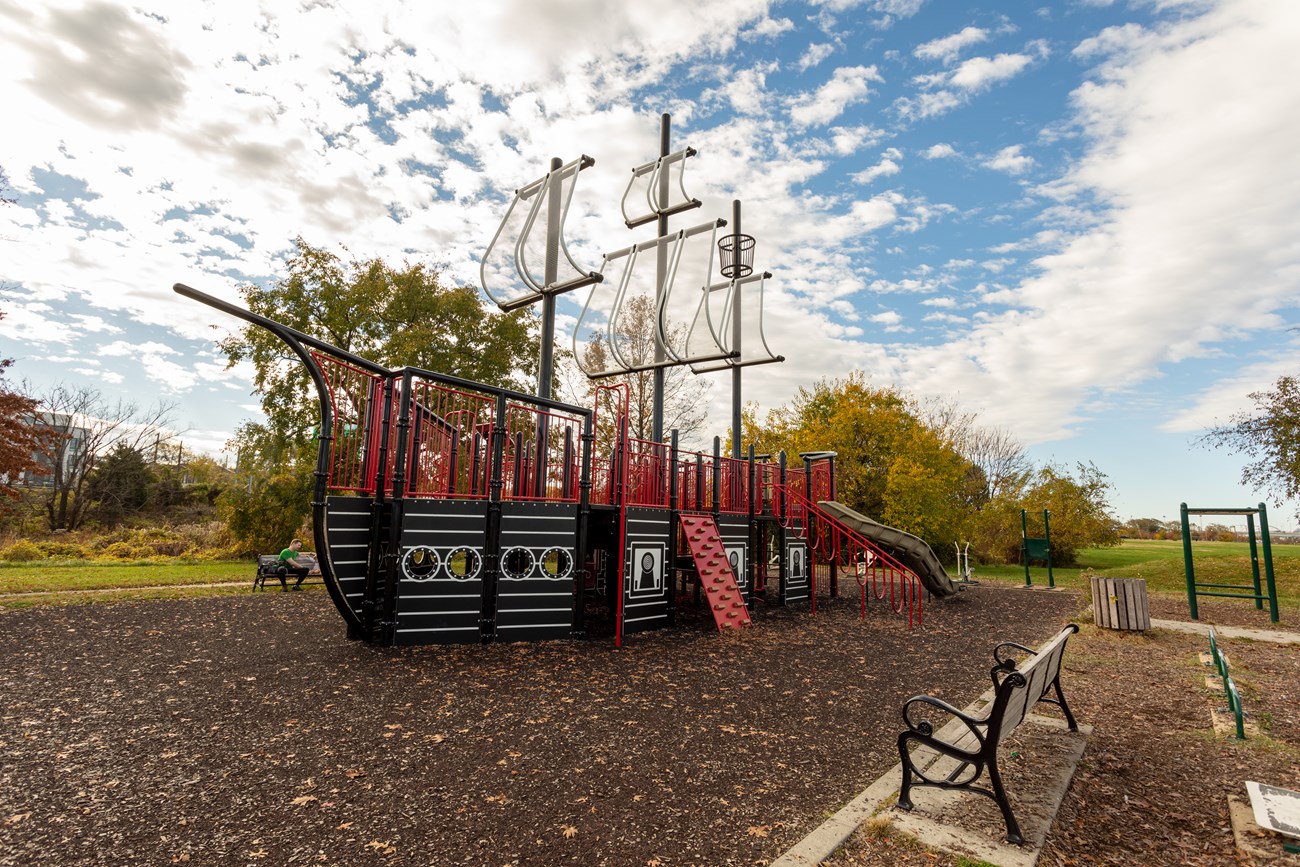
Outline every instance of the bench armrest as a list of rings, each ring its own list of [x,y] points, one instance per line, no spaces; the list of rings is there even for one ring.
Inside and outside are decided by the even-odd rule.
[[[999,668],[1012,669],[1016,666],[1016,661],[1010,654],[1004,655],[1004,650],[1011,650],[1023,652],[1032,656],[1037,655],[1037,651],[1033,649],[1015,642],[1006,641],[997,645],[993,652],[993,656]]]
[[[903,719],[909,730],[928,738],[933,737],[936,727],[927,719],[913,719],[912,714],[914,706],[927,706],[941,711],[962,721],[976,737],[982,746],[984,739],[984,728],[987,724],[987,720],[973,717],[942,700],[928,695],[917,695],[907,700],[904,704],[902,710]]]

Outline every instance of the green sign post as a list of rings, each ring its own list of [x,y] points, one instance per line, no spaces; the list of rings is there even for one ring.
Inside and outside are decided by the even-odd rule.
[[[1050,534],[1049,511],[1043,509],[1043,516],[1044,536],[1040,538],[1032,538],[1028,536],[1027,521],[1027,511],[1022,508],[1022,559],[1025,571],[1025,586],[1032,586],[1029,564],[1031,559],[1045,561],[1048,575],[1048,586],[1054,588],[1054,577],[1052,569]]]

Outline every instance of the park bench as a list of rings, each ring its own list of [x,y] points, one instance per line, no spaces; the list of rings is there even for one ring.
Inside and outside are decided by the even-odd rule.
[[[257,566],[253,586],[254,591],[264,589],[267,581],[279,582],[280,578],[277,554],[264,554],[257,556]],[[297,557],[301,562],[311,562],[311,570],[303,582],[323,581],[319,568],[319,564],[314,555],[300,552]]]
[[[903,717],[908,729],[897,737],[902,766],[902,781],[897,805],[904,810],[912,810],[911,792],[912,786],[931,786],[946,789],[959,789],[988,796],[998,804],[1006,825],[1008,841],[1018,845],[1024,841],[1004,789],[997,763],[999,743],[1021,724],[1040,700],[1059,706],[1071,732],[1079,729],[1060,688],[1060,671],[1067,638],[1079,629],[1072,623],[1036,651],[1010,641],[1001,643],[992,652],[996,663],[991,670],[995,695],[982,716],[969,715],[930,695],[917,695],[903,704]],[[937,732],[930,721],[913,716],[927,708],[939,709],[955,718]],[[976,785],[987,768],[991,789]],[[952,761],[927,763],[937,757]],[[1027,654],[1018,664],[1015,655]],[[909,750],[913,745],[927,749]],[[949,772],[953,760],[957,766]]]

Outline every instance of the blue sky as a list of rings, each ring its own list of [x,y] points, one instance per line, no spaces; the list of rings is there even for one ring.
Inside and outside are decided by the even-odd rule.
[[[757,265],[776,274],[766,301],[768,343],[788,361],[747,371],[744,396],[771,410],[817,379],[862,370],[873,383],[956,401],[987,425],[1009,429],[1038,461],[1092,461],[1112,479],[1116,514],[1175,518],[1180,500],[1198,506],[1253,505],[1265,494],[1239,484],[1240,461],[1192,444],[1205,428],[1248,406],[1247,394],[1296,369],[1300,244],[1300,5],[1290,0],[1074,0],[1037,4],[878,0],[612,3],[601,0],[485,0],[476,4],[220,2],[0,2],[5,129],[0,156],[19,201],[0,213],[0,355],[15,357],[14,378],[96,384],[110,397],[175,400],[187,445],[215,452],[241,421],[259,416],[247,368],[227,369],[213,342],[235,324],[169,291],[177,280],[233,301],[238,284],[274,280],[296,234],[317,246],[440,266],[454,281],[477,283],[479,261],[513,191],[542,174],[551,157],[597,159],[580,177],[566,237],[576,260],[597,269],[601,254],[647,238],[622,226],[618,203],[631,169],[657,154],[659,113],[671,112],[675,147],[694,146],[686,183],[705,208],[673,225],[729,215],[733,197],[745,201],[745,231],[758,239]],[[715,432],[729,424],[730,378],[712,375]],[[1295,504],[1269,502],[1275,525],[1296,525]],[[578,297],[560,302],[560,325],[573,327]]]

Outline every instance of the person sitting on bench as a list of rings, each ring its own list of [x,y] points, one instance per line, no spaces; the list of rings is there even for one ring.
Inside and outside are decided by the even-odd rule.
[[[281,551],[278,558],[277,572],[282,588],[282,592],[289,589],[286,580],[288,573],[291,572],[295,575],[297,580],[292,589],[300,592],[302,583],[310,571],[310,566],[298,560],[296,555],[301,551],[302,543],[300,539],[293,539],[288,547]]]

